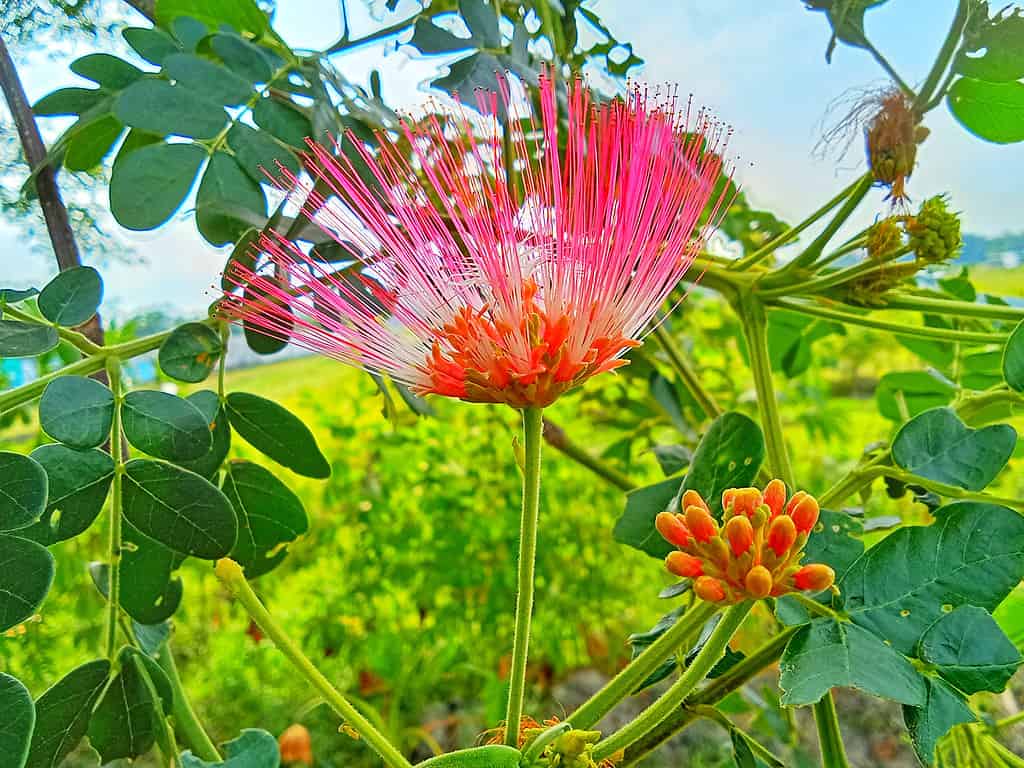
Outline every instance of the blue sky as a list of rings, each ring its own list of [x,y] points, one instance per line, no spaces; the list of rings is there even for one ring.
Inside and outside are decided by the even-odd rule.
[[[822,131],[821,120],[829,102],[850,90],[883,82],[881,71],[866,52],[840,45],[830,66],[823,61],[830,30],[823,15],[806,11],[798,0],[721,0],[713,3],[622,0],[596,0],[590,4],[622,41],[629,41],[647,62],[636,78],[649,83],[673,82],[735,127],[731,150],[736,160],[738,178],[752,202],[794,222],[846,185],[863,167],[859,137],[846,160],[816,159],[810,152]],[[133,250],[134,264],[102,254],[86,254],[85,259],[103,270],[108,288],[103,310],[123,315],[156,305],[180,314],[201,313],[213,297],[210,291],[226,254],[205,244],[196,231],[191,214],[184,212],[153,233],[126,232],[111,221],[105,254]],[[1024,173],[1024,144],[1001,146],[985,143],[966,133],[942,105],[925,119],[932,133],[922,147],[909,192],[916,199],[947,191],[962,214],[965,231],[988,235],[1024,230],[1024,204],[1019,185]],[[922,82],[952,18],[955,0],[899,0],[868,13],[868,35],[911,85]],[[372,67],[381,70],[385,97],[396,106],[415,106],[427,96],[425,82],[437,71],[437,60],[409,58],[395,40],[342,58],[338,64],[350,79],[365,82]],[[332,43],[342,32],[337,0],[278,0],[275,26],[294,47],[316,49]],[[78,83],[66,64],[89,48],[22,59],[26,90],[33,101],[55,87]],[[40,283],[52,269],[46,256],[6,259],[2,282],[12,285]],[[360,0],[349,0],[354,35],[369,32],[378,23]],[[0,222],[0,253],[24,253],[14,229]],[[871,197],[859,223],[864,224],[885,208],[880,191]],[[396,18],[416,7],[405,1]],[[10,119],[0,107],[0,119]]]

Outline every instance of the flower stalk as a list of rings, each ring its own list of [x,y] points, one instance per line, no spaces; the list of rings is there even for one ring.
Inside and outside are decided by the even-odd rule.
[[[121,411],[123,396],[120,360],[116,356],[106,359],[106,370],[114,403],[109,449],[114,467],[111,489],[111,500],[109,517],[108,566],[108,610],[105,633],[106,656],[113,664],[117,654],[117,642],[118,620],[120,612],[119,596],[120,588],[120,565],[122,554],[122,489],[124,470],[122,443],[122,416]]]

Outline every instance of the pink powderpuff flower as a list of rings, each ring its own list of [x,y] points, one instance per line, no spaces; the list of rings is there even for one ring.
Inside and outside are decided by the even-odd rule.
[[[674,93],[653,94],[634,86],[625,98],[598,103],[578,79],[564,90],[568,130],[559,129],[557,87],[549,75],[540,76],[540,126],[534,117],[511,122],[511,158],[504,157],[501,127],[493,120],[482,130],[462,113],[458,132],[434,113],[418,123],[400,122],[402,144],[379,134],[379,149],[372,151],[351,134],[349,154],[309,141],[304,161],[317,187],[282,169],[281,185],[307,193],[305,212],[353,256],[358,271],[340,274],[277,233],[260,237],[266,264],[253,269],[234,263],[227,277],[244,291],[224,297],[222,315],[262,332],[406,384],[415,392],[518,407],[544,407],[591,376],[626,365],[623,354],[640,344],[641,333],[686,272],[728,203],[721,151],[727,131],[704,112],[678,107]],[[477,95],[483,111],[495,114],[499,95]]]

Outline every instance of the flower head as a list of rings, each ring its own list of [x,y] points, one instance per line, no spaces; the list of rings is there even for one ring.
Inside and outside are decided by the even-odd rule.
[[[666,568],[675,575],[694,579],[693,590],[704,601],[734,603],[745,600],[780,596],[793,591],[819,592],[831,587],[835,578],[833,570],[825,564],[801,565],[804,547],[818,520],[819,508],[817,500],[801,490],[787,500],[785,485],[779,480],[772,480],[763,491],[753,488],[728,489],[723,495],[723,520],[719,527],[704,501],[694,490],[687,490],[680,503],[683,513],[663,512],[656,518],[656,527],[663,537],[678,548],[666,557]]]
[[[225,297],[221,313],[254,329],[402,382],[421,394],[433,393],[478,402],[502,402],[517,407],[544,406],[591,376],[624,365],[623,354],[639,344],[643,330],[689,267],[727,200],[720,179],[724,130],[704,113],[677,106],[674,94],[658,95],[634,87],[625,98],[598,103],[578,80],[567,88],[567,130],[559,127],[557,85],[544,75],[540,78],[540,118],[510,122],[512,157],[505,157],[499,125],[476,130],[464,115],[460,131],[436,115],[400,125],[401,143],[379,135],[380,150],[370,151],[351,134],[342,139],[354,145],[326,147],[311,142],[304,162],[317,183],[316,187],[283,170],[283,184],[307,192],[305,210],[353,259],[343,273],[278,234],[263,236],[258,245],[266,261],[252,269],[233,262],[226,277],[243,291]]]
[[[292,724],[279,737],[278,741],[281,759],[285,765],[313,765],[313,758],[310,733],[302,724]]]

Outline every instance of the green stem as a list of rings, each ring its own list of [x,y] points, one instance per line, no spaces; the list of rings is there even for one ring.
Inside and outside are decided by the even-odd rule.
[[[102,347],[98,345],[79,332],[49,322],[43,319],[21,311],[14,307],[4,305],[3,314],[7,317],[35,324],[50,325],[56,329],[58,337],[68,342],[87,355],[92,355],[101,351]]]
[[[705,390],[696,374],[678,351],[663,324],[659,324],[654,327],[652,334],[659,345],[666,355],[671,366],[699,406],[710,419],[715,419],[724,412],[711,394]]]
[[[113,663],[116,655],[118,620],[120,612],[119,598],[120,576],[120,565],[122,554],[122,485],[124,470],[122,446],[122,416],[121,412],[123,396],[120,362],[118,357],[109,357],[106,361],[106,370],[114,404],[109,446],[110,453],[114,466],[111,488],[111,498],[109,518],[108,567],[108,608],[105,637],[107,658]]]
[[[413,26],[421,14],[417,14],[402,21],[383,28],[353,41],[348,38],[347,28],[343,37],[324,50],[324,55],[329,55],[349,50],[364,45],[391,37],[401,33]]]
[[[1008,768],[1024,768],[1024,759],[1015,754],[1005,747],[995,739],[988,737],[986,742],[992,752],[1000,758]]]
[[[230,326],[227,322],[221,321],[218,328],[221,344],[220,357],[218,363],[218,395],[222,403],[225,399],[225,384],[226,362],[230,337]]]
[[[894,294],[885,294],[882,298],[887,309],[912,310],[931,313],[1017,322],[1024,319],[1024,308],[1006,305],[988,304],[924,297],[896,293]]]
[[[1005,344],[1009,334],[1003,333],[975,332],[904,324],[873,319],[869,317],[829,309],[810,303],[779,298],[770,300],[769,305],[792,310],[809,315],[888,332],[898,335],[954,342],[958,341],[970,344]]]
[[[569,718],[574,728],[587,730],[599,721],[621,701],[633,693],[642,682],[662,663],[697,634],[707,621],[719,611],[719,606],[701,601],[695,604],[672,626],[601,689],[574,711]]]
[[[743,327],[747,344],[751,373],[756,387],[758,406],[761,413],[763,430],[765,438],[770,472],[784,481],[791,488],[795,486],[795,479],[786,448],[780,414],[773,383],[767,336],[767,319],[764,306],[758,299],[749,293],[744,293],[737,311]]]
[[[1024,722],[1024,709],[1022,711],[1002,719],[996,722],[993,727],[996,731]]]
[[[1024,499],[994,496],[989,494],[973,492],[918,476],[894,467],[886,466],[880,466],[862,473],[863,477],[872,480],[878,477],[888,477],[907,484],[919,485],[942,496],[959,500],[984,502],[1004,505],[1024,511]]]
[[[191,750],[196,757],[208,762],[220,762],[222,758],[213,742],[203,727],[194,710],[184,688],[168,641],[161,645],[156,656],[156,661],[165,673],[173,691],[173,703],[172,714],[178,734]]]
[[[522,410],[525,459],[523,469],[523,491],[518,563],[517,594],[515,613],[515,624],[506,716],[506,744],[518,748],[520,722],[522,717],[526,670],[534,596],[534,579],[539,511],[543,415],[542,408],[532,408]]]
[[[848,254],[864,248],[867,244],[867,235],[859,235],[854,237],[848,242],[818,261],[813,265],[815,269],[820,269],[834,262],[844,256]]]
[[[863,179],[859,178],[797,225],[791,227],[752,253],[736,261],[730,266],[731,270],[743,271],[759,263],[780,248],[795,239],[799,234],[822,218],[841,202],[854,192]]]
[[[675,683],[655,702],[631,722],[618,731],[594,746],[592,756],[595,762],[599,762],[630,746],[649,732],[681,706],[686,698],[722,657],[730,641],[753,606],[753,601],[748,600],[727,609],[701,650]]]
[[[813,709],[818,732],[823,768],[849,768],[849,763],[846,756],[833,697],[829,690],[819,702],[813,705]]]
[[[332,709],[368,743],[390,768],[411,768],[411,764],[385,736],[338,691],[304,654],[296,642],[289,637],[261,602],[245,578],[241,566],[229,559],[221,559],[215,569],[217,576],[245,608],[253,620],[302,676],[317,690]]]
[[[810,612],[819,616],[831,619],[835,621],[843,621],[847,619],[834,610],[803,593],[799,592],[795,592],[791,595]]]
[[[842,269],[836,270],[816,279],[800,282],[796,285],[786,285],[771,289],[760,291],[760,295],[765,299],[789,295],[804,295],[821,293],[830,288],[838,286],[856,279],[863,279],[875,273],[884,274],[890,268],[886,265],[870,260]],[[909,248],[905,247],[892,254],[894,259],[909,252]]]
[[[968,11],[968,0],[959,0],[957,10],[949,30],[935,62],[915,100],[914,109],[920,114],[924,112],[926,107],[932,100],[933,92],[938,84],[953,54],[960,39],[967,21]]]
[[[583,466],[613,485],[626,492],[633,490],[637,487],[636,483],[623,473],[593,455],[571,440],[562,428],[545,417],[543,425],[543,435],[546,442],[561,453]]]
[[[876,61],[904,93],[911,99],[917,98],[914,92],[909,86],[899,75],[883,55],[870,42],[865,39],[864,46],[871,54]]]

